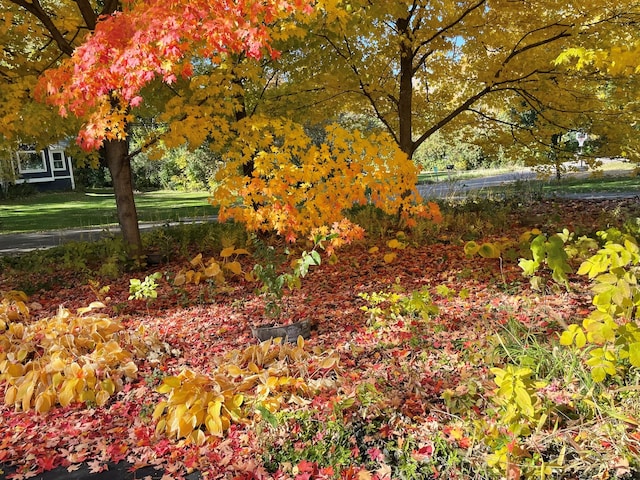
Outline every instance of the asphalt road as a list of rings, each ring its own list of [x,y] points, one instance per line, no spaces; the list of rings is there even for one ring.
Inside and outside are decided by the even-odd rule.
[[[528,170],[519,171],[483,177],[460,180],[455,178],[455,174],[448,176],[444,175],[440,177],[440,181],[434,183],[418,185],[418,189],[421,195],[425,198],[449,198],[466,194],[470,191],[502,185],[519,181],[531,180],[536,178],[536,173]]]

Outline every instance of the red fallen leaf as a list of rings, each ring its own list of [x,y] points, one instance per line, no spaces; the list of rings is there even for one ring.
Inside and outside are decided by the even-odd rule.
[[[316,471],[317,469],[317,464],[314,462],[312,462],[305,460],[300,461],[297,466],[299,472],[304,473],[308,472],[312,473]]]
[[[507,468],[507,480],[520,480],[521,476],[521,472],[518,466],[512,463],[508,463]]]
[[[373,447],[369,449],[368,448],[367,453],[372,460],[375,461],[384,461],[385,457],[383,453],[379,448]]]
[[[126,458],[126,454],[129,448],[127,445],[119,443],[112,443],[107,449],[107,453],[109,454],[109,458],[115,463],[123,460]]]
[[[351,466],[346,470],[342,471],[341,476],[341,480],[357,480],[358,478],[359,469],[354,468],[356,467]]]
[[[323,475],[329,478],[333,477],[335,474],[333,467],[326,467],[319,470],[319,475],[323,476]]]
[[[432,456],[434,452],[434,447],[432,444],[428,444],[421,447],[417,450],[413,451],[411,455],[413,459],[420,462],[424,462],[429,460]]]
[[[471,439],[468,437],[464,437],[458,440],[457,439],[458,446],[463,449],[468,449],[471,445]]]
[[[591,303],[576,291],[561,297],[521,292],[519,304],[510,295],[482,283],[496,271],[491,267],[471,278],[447,283],[453,290],[468,289],[470,295],[464,302],[453,296],[444,305],[436,298],[442,312],[428,322],[413,322],[412,329],[425,329],[415,336],[421,343],[422,364],[416,362],[416,349],[408,342],[400,342],[395,324],[383,332],[371,330],[364,313],[359,310],[363,300],[354,298],[361,292],[387,291],[398,276],[407,293],[442,279],[454,278],[464,265],[455,248],[439,249],[438,245],[414,249],[406,261],[401,255],[393,266],[369,266],[367,258],[354,249],[343,257],[359,265],[358,270],[342,264],[320,266],[301,290],[287,295],[287,306],[292,318],[303,312],[318,325],[307,345],[311,348],[339,348],[346,392],[351,395],[359,384],[372,383],[380,394],[380,384],[402,399],[409,398],[405,384],[409,379],[403,368],[415,373],[410,384],[416,400],[434,400],[441,388],[455,389],[461,378],[486,380],[488,376],[485,365],[459,364],[457,358],[471,348],[479,355],[485,346],[485,336],[499,321],[514,317],[512,313],[531,308],[530,323],[536,328],[542,325],[540,319],[551,318],[548,312],[555,309],[563,320],[580,318],[575,310]],[[115,439],[128,445],[130,458],[139,451],[150,465],[176,464],[176,477],[187,459],[184,447],[172,439],[163,444],[163,439],[153,437],[153,426],[140,421],[141,406],[148,406],[157,400],[150,388],[144,388],[145,382],[156,370],[173,374],[186,364],[202,370],[211,365],[212,358],[253,341],[246,332],[246,325],[261,319],[262,303],[251,294],[255,285],[234,286],[233,294],[216,295],[216,303],[182,308],[168,286],[159,293],[165,297],[149,305],[131,307],[127,301],[128,277],[113,283],[111,306],[121,303],[127,328],[134,329],[143,324],[150,329],[157,329],[174,353],[160,364],[139,366],[141,378],[122,389],[126,399],[116,399],[104,409],[58,409],[38,421],[0,405],[0,455],[6,461],[19,462],[30,455],[35,460],[65,450],[78,457],[104,460],[106,444],[98,438]],[[232,433],[226,450],[212,449],[201,457],[212,478],[230,478],[240,471],[239,464],[256,453],[257,440],[238,441],[239,433]],[[59,288],[55,291],[40,293],[39,301],[48,310],[35,314],[50,316],[62,299],[72,311],[95,300],[87,288]],[[403,438],[395,424],[370,435],[375,438]],[[327,393],[314,404],[320,410],[330,405],[329,396],[344,396],[341,392]],[[74,276],[60,275],[64,283],[79,285],[84,281]],[[415,420],[442,423],[442,419],[435,413]],[[194,287],[187,293],[194,303],[200,291]],[[509,265],[505,264],[505,277],[517,279]],[[429,264],[446,252],[447,263]],[[472,411],[480,417],[484,408],[473,404]],[[415,263],[423,266],[419,273],[407,269]],[[405,350],[412,353],[401,359],[393,353]],[[41,438],[57,439],[51,447],[44,448],[51,441],[39,442]],[[637,445],[640,438],[629,434],[630,443]],[[440,362],[446,362],[451,372],[439,368]],[[270,478],[247,473],[243,478]],[[114,422],[118,423],[116,434],[109,434]],[[380,347],[383,342],[393,344],[393,349]],[[135,272],[137,279],[152,272]],[[135,433],[138,428],[147,429],[149,438],[143,432]],[[11,432],[20,432],[20,436],[11,437]],[[495,308],[489,305],[491,299],[495,300]],[[243,426],[237,429],[248,435]],[[235,299],[241,307],[231,305]]]
[[[392,433],[391,427],[387,424],[385,424],[380,428],[379,433],[381,437],[387,439],[391,437]]]
[[[38,466],[44,471],[48,471],[54,469],[59,463],[59,459],[54,455],[51,456],[42,458],[38,458],[37,461]]]

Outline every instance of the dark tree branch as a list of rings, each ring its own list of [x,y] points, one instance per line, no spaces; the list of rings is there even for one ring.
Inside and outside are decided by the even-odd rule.
[[[97,16],[88,0],[73,0],[77,5],[81,15],[88,29],[92,31],[95,29],[96,24],[97,20]]]
[[[50,34],[60,50],[66,55],[71,56],[73,52],[74,48],[66,39],[56,26],[51,17],[42,7],[39,2],[39,0],[32,0],[30,3],[25,0],[9,0],[13,3],[23,8],[36,17]]]

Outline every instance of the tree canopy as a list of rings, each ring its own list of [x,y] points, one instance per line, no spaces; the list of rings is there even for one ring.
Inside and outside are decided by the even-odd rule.
[[[41,145],[60,140],[77,132],[79,124],[71,119],[61,121],[55,110],[34,100],[33,96],[38,77],[46,70],[57,65],[62,58],[72,53],[75,47],[83,42],[87,34],[95,25],[99,16],[112,12],[118,5],[118,1],[107,1],[98,6],[87,0],[72,1],[58,0],[49,1],[1,0],[0,5],[0,100],[0,149],[11,149],[19,142],[37,143]]]
[[[131,2],[125,11],[113,14],[103,19],[86,42],[74,51],[73,56],[58,68],[45,72],[39,88],[46,91],[48,101],[58,106],[62,117],[69,112],[86,119],[78,138],[82,146],[88,150],[99,149],[105,140],[119,139],[127,135],[126,126],[130,109],[142,104],[141,90],[158,77],[169,86],[177,81],[177,77],[190,77],[193,73],[192,59],[204,59],[218,64],[220,56],[240,52],[251,58],[260,58],[264,53],[275,54],[271,48],[268,26],[279,18],[288,15],[296,8],[306,8],[302,0],[236,1],[219,0],[215,1],[169,1]]]
[[[536,149],[550,147],[553,133],[582,129],[607,138],[608,154],[618,154],[635,138],[624,125],[631,125],[635,112],[628,95],[638,90],[630,79],[603,78],[567,69],[553,61],[568,47],[607,48],[626,38],[637,38],[638,3],[634,1],[596,1],[586,6],[546,0],[490,0],[440,1],[410,0],[390,2],[364,1],[325,2],[308,28],[308,35],[280,59],[281,72],[268,97],[282,110],[300,117],[346,111],[375,115],[409,157],[434,132],[457,132],[460,128],[475,125],[492,128],[490,134],[474,139],[490,152],[493,145],[517,146],[516,155],[525,155]]]

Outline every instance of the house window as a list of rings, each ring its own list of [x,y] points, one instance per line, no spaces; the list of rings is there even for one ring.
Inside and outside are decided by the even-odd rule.
[[[64,153],[61,151],[51,151],[51,156],[54,170],[65,170]]]
[[[29,173],[46,172],[47,170],[44,161],[44,157],[42,153],[39,153],[34,150],[23,150],[17,152],[18,166],[20,173]]]

